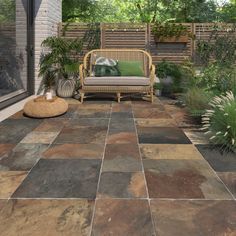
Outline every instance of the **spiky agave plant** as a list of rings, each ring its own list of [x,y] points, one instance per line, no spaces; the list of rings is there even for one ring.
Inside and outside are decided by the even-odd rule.
[[[207,110],[206,111],[202,118],[203,127],[202,130],[206,130],[205,134],[211,135],[210,141],[216,144],[222,145],[222,149],[223,148],[229,149],[236,152],[236,98],[233,93],[230,91],[223,95],[214,97],[212,101],[209,105],[210,105],[211,109]]]

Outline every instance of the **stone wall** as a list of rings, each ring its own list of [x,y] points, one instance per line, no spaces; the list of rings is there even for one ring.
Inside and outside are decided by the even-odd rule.
[[[37,93],[40,83],[41,79],[38,77],[39,65],[40,57],[42,53],[41,42],[46,38],[53,35],[57,35],[58,29],[58,23],[62,21],[62,0],[39,0],[35,1],[35,93]]]

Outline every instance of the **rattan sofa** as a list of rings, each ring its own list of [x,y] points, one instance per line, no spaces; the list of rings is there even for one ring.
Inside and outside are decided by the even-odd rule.
[[[97,49],[89,52],[85,55],[83,62],[80,66],[80,74],[81,90],[80,88],[81,103],[83,103],[84,97],[86,93],[115,93],[117,96],[118,102],[120,102],[121,94],[130,93],[147,93],[150,97],[150,101],[153,102],[153,87],[155,75],[155,67],[152,63],[152,58],[149,53],[145,51],[137,49]],[[111,58],[116,60],[135,61],[141,61],[143,67],[144,77],[125,76],[105,77],[97,77],[93,76],[92,71],[93,66],[97,57],[102,57]]]

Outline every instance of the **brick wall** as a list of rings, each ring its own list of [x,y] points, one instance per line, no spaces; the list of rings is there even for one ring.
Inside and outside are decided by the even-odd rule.
[[[53,35],[57,35],[57,29],[58,23],[62,21],[62,0],[42,0],[38,1],[35,1],[35,90],[36,94],[39,87],[41,79],[38,77],[39,65],[40,57],[42,52],[41,45],[42,41],[46,38]]]

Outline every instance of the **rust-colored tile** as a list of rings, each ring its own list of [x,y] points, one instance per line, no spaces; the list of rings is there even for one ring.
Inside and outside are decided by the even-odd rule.
[[[8,153],[10,153],[15,146],[17,144],[0,144],[0,160],[8,155]]]
[[[200,130],[185,129],[183,130],[186,136],[190,139],[193,144],[209,144],[209,139],[210,137],[205,135],[204,132],[198,131]]]
[[[0,171],[0,198],[9,198],[14,192],[21,183],[26,176],[27,174],[27,172],[21,171]]]
[[[125,172],[106,172],[102,173],[100,182],[99,186],[98,195],[99,198],[146,198],[147,196],[145,181],[145,178],[143,172],[135,172],[131,173]]]
[[[85,236],[89,235],[91,224],[92,214],[94,205],[94,201],[80,200],[40,200],[12,200],[5,202],[0,201],[0,205],[2,205],[0,212],[0,229],[1,235],[7,235],[11,236],[16,235],[29,236],[27,235],[42,236],[42,235],[49,236]]]
[[[59,144],[51,145],[51,147],[43,153],[43,157],[47,159],[74,159],[78,158],[85,159],[101,159],[103,156],[104,149],[104,145],[100,144],[74,144],[67,143],[63,144]]]
[[[200,154],[194,145],[190,144],[144,144],[140,145],[140,150],[142,159],[191,159],[203,159],[202,155]]]
[[[118,132],[120,133],[109,134],[107,139],[107,143],[110,144],[114,144],[131,143],[137,143],[137,137],[135,133],[133,132]]]
[[[140,127],[175,127],[177,126],[176,122],[172,119],[168,118],[161,118],[159,119],[136,119],[136,125]]]
[[[236,235],[236,202],[232,200],[202,201],[196,200],[190,201],[192,200],[173,201],[167,200],[163,201],[159,200],[151,200],[151,209],[155,227],[157,235],[162,236],[171,236],[175,235],[188,236],[197,236],[201,235],[208,236],[232,236]]]
[[[68,123],[68,119],[59,119],[57,120],[46,120],[41,123],[34,131],[43,132],[57,132],[61,131],[64,126],[64,125]]]
[[[106,236],[110,235],[121,236],[129,236],[133,235],[138,236],[151,236],[155,235],[154,232],[150,212],[149,205],[147,200],[120,200],[116,199],[104,200],[102,199],[97,201],[96,206],[93,226],[92,229],[92,236],[97,236],[101,235]]]
[[[134,117],[137,118],[154,119],[160,119],[158,118],[167,119],[171,119],[171,116],[169,114],[162,110],[158,108],[142,108],[144,109],[137,108],[133,108]]]
[[[23,143],[35,143],[48,144],[52,143],[57,136],[59,132],[37,132],[35,131],[30,133],[20,142]]]
[[[234,196],[235,199],[236,197],[236,172],[218,172],[217,174],[228,188],[230,191]]]

